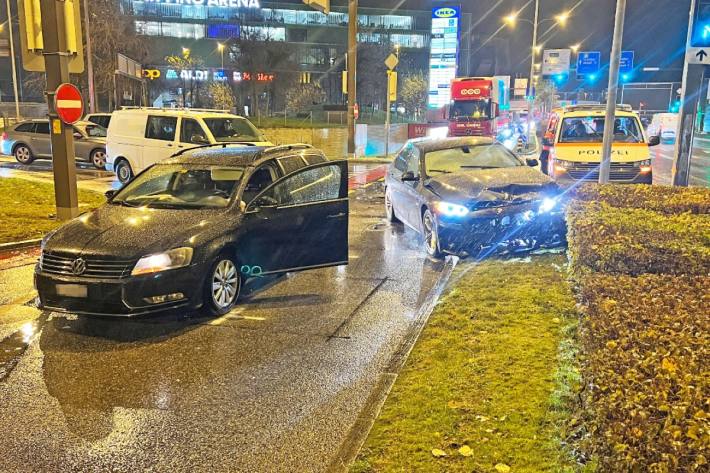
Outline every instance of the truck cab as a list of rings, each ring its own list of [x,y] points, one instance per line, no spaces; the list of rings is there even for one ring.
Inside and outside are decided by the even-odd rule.
[[[471,77],[457,78],[452,81],[451,92],[451,102],[449,108],[449,136],[478,136],[495,137],[497,132],[496,127],[496,118],[499,112],[498,89],[493,78]]]

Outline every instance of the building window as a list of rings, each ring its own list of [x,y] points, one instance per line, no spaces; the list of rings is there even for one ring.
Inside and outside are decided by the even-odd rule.
[[[207,37],[211,39],[222,39],[239,38],[240,34],[240,29],[239,25],[233,24],[211,24],[207,26]]]
[[[135,25],[136,33],[140,35],[153,36],[162,36],[192,39],[201,39],[205,37],[205,25],[201,24],[185,23],[177,23],[135,20]]]

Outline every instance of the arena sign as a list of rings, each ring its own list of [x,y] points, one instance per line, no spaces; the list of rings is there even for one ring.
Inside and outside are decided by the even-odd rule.
[[[143,0],[147,3],[182,5],[189,5],[215,7],[238,8],[261,8],[259,0]]]

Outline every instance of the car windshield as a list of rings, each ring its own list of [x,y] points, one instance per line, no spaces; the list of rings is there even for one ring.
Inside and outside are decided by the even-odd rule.
[[[95,124],[88,124],[83,127],[86,134],[90,137],[95,137],[102,138],[107,136],[107,129],[99,125]]]
[[[247,119],[234,117],[232,118],[226,117],[224,118],[210,118],[204,119],[204,121],[217,142],[244,141],[263,141],[262,135]]]
[[[565,118],[562,123],[562,127],[559,141],[562,143],[602,143],[603,137],[605,118],[597,116],[583,117]],[[617,117],[615,120],[614,133],[614,142],[631,143],[639,143],[643,142],[643,137],[635,117]]]
[[[489,100],[476,100],[474,101],[457,101],[452,103],[450,113],[452,119],[466,118],[481,119],[490,119],[491,115],[491,104]]]
[[[453,148],[427,152],[425,156],[426,174],[448,173],[457,172],[462,169],[476,169],[505,168],[523,166],[523,163],[513,154],[503,146],[499,144],[487,145],[463,146]]]
[[[118,192],[111,202],[113,204],[134,207],[189,209],[224,208],[228,206],[231,198],[235,192],[243,175],[244,169],[240,167],[226,167],[202,165],[156,164],[139,175]]]

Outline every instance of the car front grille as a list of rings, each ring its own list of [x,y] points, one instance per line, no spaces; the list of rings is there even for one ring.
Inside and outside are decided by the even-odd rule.
[[[107,257],[98,258],[48,252],[42,252],[40,259],[40,268],[43,272],[51,274],[107,279],[121,279],[129,276],[136,261],[128,260],[120,260]],[[75,261],[81,258],[84,262],[84,271],[75,271]]]
[[[573,178],[579,180],[598,180],[600,163],[570,162],[566,172]],[[610,174],[609,176],[610,180],[618,180],[623,181],[628,180],[632,180],[639,174],[639,168],[633,163],[611,163]]]

